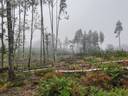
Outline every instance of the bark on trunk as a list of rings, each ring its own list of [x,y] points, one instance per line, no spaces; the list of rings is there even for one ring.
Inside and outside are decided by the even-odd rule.
[[[26,17],[26,0],[25,1],[24,14],[24,19],[23,23],[24,21],[23,28],[23,59],[25,55],[25,29]]]
[[[30,42],[29,55],[28,64],[28,68],[30,71],[31,64],[31,60],[32,50],[32,46],[33,34],[33,24],[34,12],[34,6],[32,2],[32,15],[31,28],[31,35]]]
[[[44,23],[43,14],[43,4],[42,0],[40,0],[40,4],[41,12],[41,38],[40,51],[40,62],[42,66],[42,63],[46,64],[44,63],[46,63],[46,59],[45,56],[46,58],[45,53],[45,44],[44,39],[45,41],[44,34],[44,25],[43,21]],[[42,48],[43,50],[43,60],[44,62],[42,62]],[[43,46],[42,47],[42,45],[43,45]]]
[[[8,59],[9,66],[8,71],[9,78],[7,79],[12,80],[13,80],[15,76],[14,73],[14,67],[13,64],[14,66],[13,60],[14,62],[13,57],[14,57],[13,54],[13,49],[14,37],[14,33],[12,29],[12,25],[11,12],[11,4],[9,0],[6,1],[7,5],[7,15],[8,29],[8,48],[9,52]]]
[[[3,10],[4,10],[3,0],[1,1],[1,5],[2,9],[0,10],[2,10],[1,21],[1,32],[2,30],[1,39],[2,46],[1,49],[2,52],[1,57],[1,68],[3,68],[4,64],[4,53],[5,49],[4,42],[4,30],[3,26],[4,22],[3,20],[4,18],[4,14]]]

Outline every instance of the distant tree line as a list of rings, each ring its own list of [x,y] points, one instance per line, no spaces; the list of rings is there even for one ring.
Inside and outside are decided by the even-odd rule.
[[[73,39],[74,40],[68,40],[66,37],[65,42],[65,46],[70,46],[70,47],[72,51],[73,52],[77,54],[89,54],[93,53],[97,51],[100,51],[101,48],[100,47],[104,41],[104,36],[103,32],[99,32],[90,30],[89,31],[87,34],[85,30],[83,33],[82,29],[78,29],[75,33],[75,35]]]

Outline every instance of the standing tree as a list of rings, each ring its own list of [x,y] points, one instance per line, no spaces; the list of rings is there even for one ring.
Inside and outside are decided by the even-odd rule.
[[[12,12],[13,12],[13,15],[12,16],[13,16],[13,30],[15,35],[16,34],[16,37],[14,37],[14,44],[15,46],[14,46],[14,61],[16,61],[16,59],[19,59],[19,56],[20,56],[20,47],[22,42],[21,42],[21,27],[22,27],[22,24],[21,24],[21,13],[22,13],[22,8],[21,8],[22,0],[14,0],[14,2],[13,2],[13,0],[12,0],[12,4],[14,5],[12,6],[12,8],[13,9]],[[18,17],[16,16],[16,8],[18,7]],[[15,32],[15,29],[16,29],[16,24],[18,25],[18,27],[17,26],[18,30],[16,30],[17,31],[17,33]],[[15,58],[16,55],[16,50],[18,54],[17,56],[18,58]],[[16,22],[17,18],[18,18],[18,23]],[[17,67],[18,67],[18,64],[17,64]],[[14,4],[13,4],[14,3]]]
[[[12,9],[12,13],[13,17],[12,15],[13,25],[13,31],[15,31],[16,19],[16,13],[17,1],[15,0],[13,0]]]
[[[84,33],[82,41],[83,47],[83,52],[86,53],[86,52],[87,48],[86,50],[87,46],[87,35],[85,31]]]
[[[116,38],[119,38],[119,49],[121,49],[121,38],[120,37],[121,31],[123,31],[122,23],[119,21],[116,23],[116,27],[114,33],[116,34]]]
[[[74,42],[72,41],[68,41],[70,42],[70,46],[72,53],[73,56],[75,54],[74,47]]]
[[[19,0],[18,3],[19,8],[18,6],[19,9],[18,12],[19,10],[19,27],[18,25],[19,29],[19,38],[18,39],[19,43],[19,47],[20,47],[21,37],[20,39],[21,35],[21,0]],[[18,56],[19,54],[19,48],[18,50]]]
[[[92,37],[92,43],[94,48],[97,48],[98,46],[99,39],[98,32],[96,31],[94,31]]]
[[[67,12],[65,10],[67,6],[66,1],[67,0],[43,0],[47,2],[49,11],[50,20],[51,28],[52,42],[52,56],[54,61],[53,64],[56,60],[56,55],[57,51],[58,39],[59,29],[60,21],[64,15],[65,13],[67,16]],[[56,31],[56,35],[54,31],[54,29]],[[65,19],[69,19],[67,18],[65,17]],[[54,16],[55,15],[57,16]],[[57,24],[54,24],[55,23]],[[54,28],[55,27],[57,28]]]
[[[44,65],[46,61],[45,58],[46,60],[45,51],[45,42],[44,29],[44,22],[43,9],[43,3],[45,3],[41,0],[40,0],[40,4],[41,18],[41,38],[40,51],[40,62],[42,65],[42,48],[43,50],[43,59],[44,63],[43,61]],[[43,45],[43,46],[42,47],[42,45]]]
[[[46,33],[45,35],[46,41],[46,52],[47,60],[50,60],[48,59],[49,57],[49,44],[50,40],[49,42],[49,37],[51,34],[50,33]]]
[[[102,45],[104,41],[104,36],[103,32],[100,32],[99,35],[99,44],[100,42],[99,46],[100,44],[102,47]],[[101,47],[99,48],[101,49]],[[101,51],[102,50],[100,50],[100,51]]]
[[[54,37],[54,6],[55,0],[44,0],[42,1],[48,4],[49,13],[50,21],[51,32],[52,40],[52,53],[53,61],[54,61],[52,65],[53,66],[54,66],[55,58],[55,50]]]
[[[67,0],[60,0],[59,3],[59,8],[58,7],[58,0],[56,2],[56,44],[55,48],[56,46],[55,51],[57,51],[58,41],[59,27],[62,13],[68,14],[67,13],[65,10],[67,6],[66,1]],[[59,11],[58,13],[58,8],[59,10]]]
[[[24,6],[23,4],[24,10],[24,15],[23,19],[24,17],[23,22],[23,59],[25,55],[25,29],[26,25],[25,27],[26,23],[26,16],[27,6],[27,2],[28,1],[24,0]]]
[[[8,58],[9,64],[8,72],[9,76],[9,80],[13,80],[15,76],[14,73],[14,64],[13,60],[14,61],[13,59],[14,55],[13,57],[14,53],[13,55],[14,50],[13,46],[14,42],[14,33],[12,29],[12,21],[11,17],[12,15],[11,10],[12,12],[11,7],[12,6],[10,0],[8,0],[6,1],[7,9],[7,18],[8,32],[8,50],[9,54]]]
[[[100,32],[99,35],[99,41],[100,45],[102,45],[104,41],[104,36],[103,32]],[[102,59],[102,51],[100,46],[100,53]],[[101,62],[102,64],[102,60],[101,58]]]
[[[31,4],[29,0],[23,0],[21,6],[22,4],[23,10],[23,26],[22,30],[23,32],[22,36],[23,42],[22,41],[23,45],[22,48],[23,46],[23,58],[25,58],[25,50],[26,36],[26,30],[29,30],[29,25],[27,21],[29,20],[27,18],[28,14],[27,15],[28,9],[30,9],[31,5]]]
[[[78,46],[79,42],[80,44],[83,37],[83,34],[81,29],[80,29],[76,31],[74,39],[74,44],[75,42]]]
[[[87,53],[89,53],[89,51],[92,45],[93,40],[92,35],[93,34],[92,30],[89,30],[89,31],[87,35]]]
[[[68,49],[69,41],[68,37],[66,37],[64,41],[64,48],[67,49]]]
[[[31,31],[30,44],[29,51],[28,64],[28,68],[30,71],[31,63],[31,59],[32,51],[32,47],[33,35],[34,29],[33,31],[34,27],[33,29],[34,25],[34,8],[35,0],[31,0],[31,3],[30,1],[32,10],[31,14],[32,18],[31,16]]]
[[[4,39],[4,31],[5,33],[4,24],[4,12],[5,14],[4,9],[4,0],[1,0],[1,14],[0,12],[1,18],[1,37],[0,35],[2,47],[1,48],[1,68],[3,68],[4,62],[4,54],[5,50]]]
[[[99,37],[99,41],[101,45],[104,41],[104,36],[103,32],[100,32]]]
[[[43,53],[44,61],[43,59],[44,63],[43,61],[44,65],[46,60],[45,59],[45,50],[44,37],[44,23],[43,10],[43,2],[44,1],[40,0],[40,5],[41,19],[41,35],[40,40],[41,38],[40,47],[40,63],[42,66],[42,53]],[[43,48],[43,52],[42,51]]]
[[[52,66],[54,66],[55,58],[55,50],[54,37],[54,4],[55,0],[47,0],[49,11],[50,20],[51,28],[52,42],[52,50],[53,54],[52,52],[53,59],[54,61]]]
[[[80,29],[76,31],[75,35],[74,40],[73,40],[76,45],[77,45],[77,49],[79,49],[81,46],[82,41],[83,37],[83,34],[81,29]],[[76,50],[79,51],[81,50]]]

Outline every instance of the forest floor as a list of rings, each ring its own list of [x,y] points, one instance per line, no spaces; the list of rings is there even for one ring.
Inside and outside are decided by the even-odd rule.
[[[18,78],[15,81],[4,84],[3,87],[1,87],[2,85],[0,81],[0,96],[36,96],[37,91],[40,80],[42,78],[42,74],[46,73],[47,72],[41,73],[41,71],[46,71],[42,69],[37,69],[36,71],[34,70],[29,71],[25,71],[21,73],[18,73],[16,74]],[[83,60],[65,60],[63,61],[56,66],[56,68],[55,72],[58,73],[73,73],[80,72],[78,73],[86,72],[95,71],[99,70],[94,63],[90,60],[93,64],[89,64],[90,62],[85,63],[85,61]],[[111,63],[117,63],[121,64],[120,63],[126,67],[128,66],[128,60],[115,60],[117,61],[113,61],[107,62],[109,61],[102,62],[102,64]],[[2,74],[1,76],[0,78],[2,78]]]
[[[39,83],[40,79],[38,76],[32,75],[30,76],[32,77],[25,77],[27,78],[23,80],[18,82],[18,79],[16,82],[14,81],[13,80],[14,84],[14,85],[10,87],[11,86],[7,87],[6,88],[6,84],[5,87],[1,88],[0,87],[1,92],[0,90],[0,96],[35,96],[38,83]]]

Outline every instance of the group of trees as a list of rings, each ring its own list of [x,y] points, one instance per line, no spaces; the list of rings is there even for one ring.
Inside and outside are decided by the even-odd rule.
[[[13,80],[15,76],[14,71],[14,67],[15,59],[17,59],[17,57],[21,58],[25,61],[27,57],[27,67],[29,70],[31,69],[32,53],[34,34],[35,32],[40,31],[40,53],[39,51],[40,57],[40,65],[44,66],[46,63],[46,61],[49,57],[49,51],[52,51],[52,57],[53,61],[52,65],[54,66],[56,60],[58,48],[59,43],[61,48],[61,44],[59,41],[59,29],[61,20],[66,19],[70,18],[69,17],[66,10],[67,6],[67,0],[0,0],[0,14],[1,20],[0,18],[1,25],[0,27],[1,31],[0,36],[1,42],[1,46],[0,50],[1,54],[1,60],[0,69],[4,69],[4,63],[8,61],[8,68],[9,80]],[[100,46],[104,41],[104,35],[102,32],[92,31],[90,30],[88,33],[84,32],[80,29],[76,31],[76,32],[73,40],[66,40],[65,45],[65,47],[69,45],[73,53],[82,53],[87,54],[94,51],[95,50],[100,50]],[[45,22],[45,15],[44,8],[45,8],[49,9],[48,10],[49,19],[50,25],[47,27],[51,29],[49,33],[47,30]],[[120,45],[120,33],[123,29],[121,25],[121,22],[117,22],[117,27],[116,25],[115,33],[117,33],[119,38],[119,47]],[[28,43],[26,39],[28,38],[27,35],[29,31],[30,32],[29,45],[29,49],[27,54],[25,53],[26,43]]]
[[[100,44],[101,46],[104,41],[104,34],[101,32],[97,33],[99,32],[95,31],[90,30],[87,34],[86,32],[82,32],[82,30],[80,29],[76,31],[75,35],[73,40],[69,40],[69,43],[68,42],[67,38],[65,41],[65,44],[70,44],[70,46],[72,50],[73,52],[73,50],[77,53],[89,54],[89,53],[100,50]]]
[[[103,32],[99,32],[90,30],[89,31],[87,34],[85,30],[83,33],[82,29],[78,29],[80,30],[77,30],[73,39],[74,40],[68,40],[68,38],[66,37],[64,42],[64,46],[66,46],[65,49],[66,49],[70,48],[72,51],[74,55],[75,51],[76,53],[89,54],[94,53],[102,50],[101,49],[100,47],[104,41],[104,36]],[[121,48],[121,38],[120,34],[121,36],[121,31],[123,31],[123,27],[121,21],[117,21],[114,33],[116,34],[116,38],[119,38],[119,46],[118,50],[122,50],[124,48]],[[109,46],[108,44],[108,47],[112,47],[111,45]]]
[[[16,56],[22,55],[22,57],[24,60],[27,56],[28,60],[28,69],[32,68],[31,67],[32,51],[33,46],[33,42],[34,34],[35,30],[40,30],[40,64],[43,65],[46,63],[46,52],[48,55],[48,42],[49,36],[51,36],[53,57],[53,67],[56,58],[56,54],[58,42],[58,38],[60,21],[65,18],[66,18],[67,14],[66,9],[67,7],[66,0],[0,0],[0,5],[1,29],[0,37],[1,39],[1,70],[4,66],[4,64],[5,56],[3,55],[7,54],[8,60],[8,67],[9,79],[12,80],[13,80],[15,76],[14,73],[14,63]],[[44,7],[46,7],[48,12],[50,24],[49,28],[51,28],[51,32],[48,32],[46,33],[44,21],[45,17],[44,16]],[[29,50],[28,54],[25,54],[25,50],[26,40],[27,36],[26,35],[29,30],[30,32],[29,46]],[[22,50],[22,51],[20,54],[19,52]]]
[[[78,46],[78,45],[82,47],[78,47],[80,48],[78,49],[84,53],[87,53],[95,49],[95,50],[98,49],[99,49],[99,44],[102,44],[104,41],[104,34],[102,32],[98,33],[99,32],[95,31],[94,32],[90,30],[88,33],[84,32],[83,34],[81,29],[77,31],[76,32],[73,42]]]

